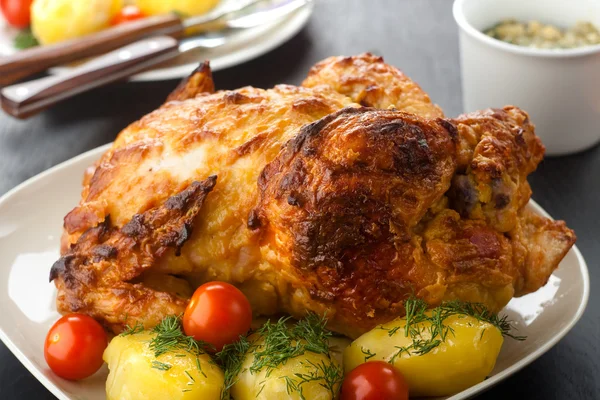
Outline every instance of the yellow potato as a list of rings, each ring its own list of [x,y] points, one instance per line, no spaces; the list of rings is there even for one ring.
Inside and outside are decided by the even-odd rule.
[[[406,319],[397,319],[367,332],[353,342],[344,352],[344,366],[346,373],[366,361],[382,360],[388,362],[393,358],[393,364],[404,376],[408,384],[411,396],[444,396],[454,394],[480,382],[492,371],[503,342],[503,335],[494,325],[480,321],[470,316],[454,315],[444,320],[444,324],[453,329],[454,333],[449,332],[445,341],[428,353],[420,355],[403,352],[398,356],[399,347],[406,347],[412,344],[412,338],[405,336]],[[423,332],[422,339],[426,340],[431,337],[427,328],[432,325],[426,321],[417,325]]]
[[[144,332],[126,336],[117,336],[111,341],[104,354],[104,359],[110,370],[106,385],[107,400],[162,400],[166,399],[175,400],[220,400],[224,382],[224,375],[220,368],[212,362],[210,356],[203,354],[197,357],[187,352],[183,351],[165,353],[156,358],[148,345],[150,340],[156,334]]]
[[[231,395],[234,400],[301,400],[302,398],[314,400],[332,400],[338,391],[340,382],[335,383],[331,389],[327,389],[328,383],[323,377],[327,370],[332,371],[337,370],[340,381],[342,371],[334,357],[308,352],[288,360],[274,369],[269,373],[267,368],[263,368],[259,372],[252,374],[249,369],[254,360],[255,351],[261,351],[264,340],[254,335],[249,339],[258,345],[257,349],[247,355],[243,362],[241,371],[237,377],[237,381],[231,389]],[[316,378],[314,380],[303,383],[303,378],[308,379]],[[302,378],[295,374],[301,374]]]
[[[123,7],[123,0],[34,0],[31,7],[31,26],[33,34],[41,44],[49,44],[79,37],[104,29],[109,25],[111,18]]]
[[[176,12],[181,14],[184,16],[188,16],[199,15],[205,13],[214,7],[220,0],[135,0],[135,4],[139,7],[141,11],[147,15],[165,14],[171,12]]]

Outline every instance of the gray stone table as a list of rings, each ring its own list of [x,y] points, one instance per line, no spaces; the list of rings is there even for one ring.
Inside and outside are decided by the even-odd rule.
[[[462,113],[457,34],[457,30],[451,15],[451,0],[319,0],[315,12],[307,27],[286,44],[253,61],[215,74],[216,86],[222,90],[248,85],[269,87],[277,83],[299,84],[313,62],[331,55],[348,55],[369,51],[384,56],[387,62],[397,66],[421,85],[449,116]],[[556,218],[565,219],[576,232],[579,239],[577,243],[589,265],[592,289],[589,306],[581,321],[561,342],[529,366],[481,396],[487,399],[600,399],[600,291],[596,290],[600,282],[600,147],[568,157],[546,159],[530,178],[536,200]],[[157,107],[175,85],[174,81],[151,83],[122,83],[99,89],[72,99],[27,121],[17,121],[0,114],[0,195],[18,184],[52,166],[83,152],[111,141],[122,128]],[[52,395],[23,367],[4,345],[0,343],[0,400],[53,399]]]

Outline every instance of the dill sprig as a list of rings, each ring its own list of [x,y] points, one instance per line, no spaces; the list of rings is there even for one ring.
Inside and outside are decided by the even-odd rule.
[[[286,381],[286,388],[288,396],[297,391],[301,400],[306,400],[303,391],[303,385],[310,382],[319,382],[319,384],[330,392],[333,398],[335,399],[339,384],[343,378],[343,371],[339,366],[332,362],[326,362],[322,359],[321,362],[316,364],[310,361],[306,361],[310,369],[308,373],[295,373],[293,377],[286,376],[280,377]]]
[[[148,342],[149,349],[154,353],[154,357],[157,358],[166,353],[171,352],[177,353],[174,357],[186,357],[181,352],[188,352],[196,358],[196,365],[200,373],[206,378],[206,374],[202,370],[198,356],[205,354],[205,350],[208,345],[204,342],[195,340],[193,337],[185,335],[182,329],[181,320],[179,316],[172,315],[164,318],[151,332],[155,334],[153,338]],[[172,365],[154,359],[151,364],[153,368],[168,372]],[[144,328],[140,323],[133,327],[129,327],[121,334],[122,336],[131,335],[142,332]],[[190,375],[188,371],[184,371],[186,375],[190,378],[190,382],[195,382],[194,378]]]
[[[364,360],[364,362],[366,362],[371,358],[376,356],[376,353],[372,353],[368,348],[366,350],[365,348],[361,346],[361,352],[365,355]]]
[[[266,370],[265,376],[269,377],[272,371],[289,360],[302,355],[308,352],[325,355],[329,361],[318,364],[311,364],[312,371],[305,374],[298,373],[291,377],[282,377],[286,382],[288,393],[298,392],[303,400],[302,386],[309,382],[320,380],[320,384],[331,392],[333,398],[337,393],[338,388],[343,376],[342,368],[332,361],[329,351],[329,339],[333,334],[325,328],[327,320],[314,314],[310,314],[293,325],[289,324],[291,317],[280,318],[277,322],[268,321],[251,336],[241,337],[239,341],[225,347],[216,356],[225,370],[225,389],[222,395],[222,399],[226,399],[230,389],[237,381],[237,376],[242,372],[242,368],[246,355],[252,354],[253,360],[248,369],[252,375]],[[261,392],[264,387],[264,381],[261,387]]]
[[[246,354],[256,347],[256,346],[249,341],[247,337],[241,336],[239,340],[233,343],[225,345],[221,351],[215,355],[218,362],[222,367],[224,371],[224,386],[221,395],[221,399],[225,400],[229,398],[229,392],[232,387],[237,381],[237,377],[242,371],[242,367]]]
[[[125,325],[125,330],[118,335],[120,336],[127,336],[136,334],[140,333],[144,331],[144,325],[139,322],[138,322],[133,326]]]
[[[522,341],[526,339],[526,336],[521,336],[513,334],[510,332],[517,329],[508,318],[507,315],[500,316],[489,311],[483,304],[477,303],[470,303],[458,301],[448,301],[443,303],[439,308],[455,314],[463,314],[468,315],[480,321],[487,322],[499,329],[503,336],[509,337],[515,340]]]
[[[158,369],[164,371],[168,371],[168,370],[173,367],[169,364],[154,360],[151,362],[152,368]]]
[[[197,368],[200,373],[206,378],[208,377],[202,369],[200,361],[198,357],[195,358],[196,366]],[[212,358],[208,360],[210,361],[208,362],[212,362]]]
[[[516,329],[505,315],[501,317],[489,311],[483,304],[458,301],[445,301],[438,307],[428,310],[428,304],[422,299],[411,297],[405,301],[406,321],[403,331],[405,336],[412,338],[412,343],[407,346],[396,346],[397,350],[388,361],[392,363],[404,353],[418,355],[423,355],[428,353],[444,342],[449,334],[455,335],[451,326],[443,324],[445,320],[453,315],[470,316],[480,321],[489,323],[497,328],[503,336],[511,337],[516,340],[523,340],[527,337],[512,334],[511,330]],[[397,327],[388,331],[390,338],[398,331]]]
[[[195,383],[195,378],[186,370],[184,370],[184,372],[186,375],[190,380],[190,382],[188,382],[188,385],[190,385],[190,383]]]
[[[164,318],[157,326],[152,329],[152,332],[156,334],[150,341],[149,346],[150,350],[154,352],[155,358],[168,352],[172,352],[185,351],[197,356],[206,353],[205,349],[211,346],[204,342],[195,340],[193,337],[185,335],[182,330],[181,323],[181,317],[172,315]]]
[[[264,369],[271,370],[291,359],[309,352],[320,354],[329,355],[329,339],[332,333],[325,328],[326,320],[319,317],[315,314],[309,314],[307,317],[299,321],[294,325],[290,327],[286,324],[290,319],[289,317],[279,319],[276,323],[266,322],[256,333],[263,337],[264,342],[254,354],[254,360],[249,369],[252,373],[256,373]]]

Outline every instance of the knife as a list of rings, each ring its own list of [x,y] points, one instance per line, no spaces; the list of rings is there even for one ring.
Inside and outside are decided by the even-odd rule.
[[[174,58],[185,52],[200,48],[215,48],[227,43],[235,37],[236,33],[248,28],[278,21],[304,7],[312,4],[312,0],[287,0],[260,11],[230,20],[226,29],[219,32],[212,32],[180,41],[168,36],[162,36],[147,38],[98,57],[61,75],[46,77],[6,87],[0,91],[0,102],[3,109],[12,116],[23,119],[77,94],[123,79]]]
[[[84,37],[21,51],[9,56],[0,58],[0,87],[13,83],[20,79],[45,70],[53,66],[67,63],[108,52],[146,37],[164,35],[179,38],[191,33],[196,34],[203,31],[227,28],[227,21],[235,14],[240,14],[261,6],[268,8],[275,6],[287,0],[239,0],[226,7],[221,7],[207,14],[184,19],[174,14],[170,14],[150,17],[116,26]]]

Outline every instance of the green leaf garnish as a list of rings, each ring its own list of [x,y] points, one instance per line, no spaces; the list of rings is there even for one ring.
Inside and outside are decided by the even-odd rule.
[[[155,360],[153,361],[152,362],[152,368],[164,371],[168,371],[172,366],[169,364],[161,362]]]
[[[127,325],[125,326],[125,330],[118,335],[119,336],[127,336],[136,334],[140,333],[144,331],[144,325],[137,321],[136,325],[132,326]]]
[[[29,48],[38,46],[39,43],[33,34],[30,28],[27,28],[22,30],[18,33],[14,39],[14,47],[21,50]]]
[[[422,299],[413,297],[405,300],[406,322],[403,331],[405,336],[412,338],[412,343],[407,346],[396,346],[397,350],[388,361],[392,363],[404,353],[411,355],[423,355],[428,353],[445,341],[448,334],[454,335],[454,330],[443,322],[448,318],[455,315],[470,316],[480,321],[489,323],[497,328],[503,336],[509,337],[519,341],[526,340],[526,336],[517,336],[510,333],[514,328],[505,315],[501,317],[489,311],[483,304],[458,301],[445,301],[439,306],[428,310],[429,305]],[[400,330],[396,327],[388,331],[389,337],[395,334]]]
[[[316,381],[322,381],[321,385],[331,392],[332,398],[336,396],[339,384],[343,378],[343,369],[333,361],[329,352],[329,339],[333,334],[325,328],[327,320],[314,314],[310,314],[293,325],[289,325],[290,317],[281,318],[275,323],[268,321],[256,332],[257,336],[251,340],[247,337],[241,337],[239,341],[226,346],[216,356],[225,370],[225,388],[222,394],[222,399],[227,399],[228,393],[231,388],[237,381],[237,376],[243,371],[242,366],[247,354],[253,354],[253,361],[248,369],[252,375],[265,370],[267,377],[276,368],[289,360],[309,352],[325,355],[329,361],[322,360],[321,364],[309,363],[313,368],[311,372],[306,374],[299,373],[281,378],[286,380],[286,388],[289,394],[298,392],[300,398],[304,399],[302,388],[305,383]],[[261,392],[264,387],[264,381],[261,387]]]
[[[193,337],[185,335],[182,330],[180,317],[172,315],[164,318],[159,325],[153,328],[152,332],[157,334],[151,340],[149,344],[150,350],[153,351],[156,357],[168,352],[174,352],[185,351],[194,355],[205,354],[205,349],[213,347],[204,342],[195,340]]]

